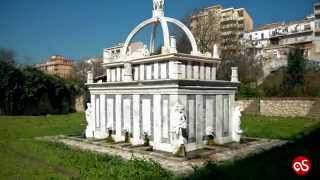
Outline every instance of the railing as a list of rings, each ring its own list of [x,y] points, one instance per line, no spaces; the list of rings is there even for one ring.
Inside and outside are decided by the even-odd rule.
[[[303,36],[305,37],[300,37],[285,39],[281,40],[280,43],[281,45],[285,45],[294,44],[308,42],[313,40],[312,36]]]

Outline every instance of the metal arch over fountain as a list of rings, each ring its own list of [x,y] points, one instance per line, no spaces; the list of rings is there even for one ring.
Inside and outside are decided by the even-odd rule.
[[[128,49],[129,45],[136,34],[140,31],[145,27],[151,24],[153,25],[152,30],[150,42],[150,52],[153,53],[155,49],[156,29],[158,25],[159,24],[160,24],[163,32],[163,38],[164,46],[163,48],[165,52],[170,52],[170,34],[168,26],[168,22],[176,26],[182,30],[187,36],[189,40],[192,47],[192,51],[191,54],[194,55],[198,55],[199,53],[196,41],[192,33],[183,23],[176,19],[164,16],[164,0],[153,0],[153,17],[142,22],[132,30],[126,40],[123,48],[121,53],[122,57],[126,56]]]

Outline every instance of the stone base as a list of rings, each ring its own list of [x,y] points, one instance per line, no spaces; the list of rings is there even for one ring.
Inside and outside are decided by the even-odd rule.
[[[215,138],[214,141],[215,143],[220,145],[233,142],[232,137],[222,137],[220,138]]]
[[[94,134],[94,130],[90,129],[87,128],[85,132],[86,137],[89,138],[94,138],[95,137]]]
[[[242,159],[252,155],[286,144],[288,141],[249,138],[243,139],[245,143],[232,143],[221,146],[211,146],[201,145],[203,149],[187,152],[187,158],[175,157],[172,153],[160,152],[159,148],[166,148],[165,146],[161,147],[158,147],[158,149],[153,148],[153,151],[148,150],[149,148],[138,146],[128,146],[124,143],[112,144],[107,143],[104,141],[95,141],[78,137],[58,136],[53,137],[48,137],[38,138],[38,139],[47,141],[60,142],[72,147],[99,153],[102,154],[116,155],[129,160],[133,157],[140,159],[150,159],[159,163],[165,168],[173,172],[178,175],[186,175],[194,172],[194,167],[200,167],[205,165],[208,161],[219,164],[225,161],[236,160]],[[190,150],[199,148],[198,144],[189,144],[185,147]]]

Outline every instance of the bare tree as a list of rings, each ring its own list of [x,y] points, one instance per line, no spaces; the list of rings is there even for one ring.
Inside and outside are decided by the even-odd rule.
[[[238,67],[240,81],[244,83],[257,82],[263,75],[263,66],[262,61],[257,60],[256,55],[255,57],[255,52],[256,51],[251,48],[245,47],[247,46],[234,45],[235,47],[233,48],[238,49],[238,51],[234,51],[234,49],[229,50],[229,54],[227,49],[226,48],[225,53],[221,63],[218,69],[218,78],[228,80],[231,73],[231,67]]]
[[[91,59],[81,60],[81,61],[74,64],[73,69],[73,75],[72,79],[74,79],[78,80],[82,82],[86,82],[87,76],[87,72],[91,70],[94,74],[94,77],[96,77],[104,75],[104,70],[102,66],[102,62],[103,62],[102,58],[93,58],[90,60]]]
[[[177,41],[177,51],[180,53],[184,53],[188,54],[192,51],[192,47],[190,41],[189,43],[189,39],[185,33],[178,28],[175,28],[173,33],[176,37]],[[190,28],[191,22],[191,15],[186,15],[181,21],[189,28]]]
[[[76,62],[73,67],[72,79],[79,80],[79,81],[84,83],[85,82],[86,82],[87,77],[87,73],[91,68],[89,63],[88,65],[88,63],[84,61],[79,61],[81,62]]]
[[[244,82],[255,82],[263,75],[262,64],[256,60],[254,51],[255,50],[245,44],[242,44],[237,28],[231,28],[221,23],[221,16],[218,9],[213,8],[213,9],[202,11],[195,10],[193,14],[189,16],[184,17],[182,21],[191,28],[197,42],[199,49],[202,53],[208,52],[212,52],[214,44],[219,44],[221,52],[221,63],[218,69],[218,78],[226,80],[230,78],[231,71],[231,67],[239,67],[239,72],[240,80]],[[191,47],[186,36],[178,36],[177,43],[177,47],[179,52],[187,53],[191,51]],[[226,30],[222,29],[228,27]]]
[[[202,53],[208,52],[212,52],[214,44],[219,43],[220,43],[221,39],[220,22],[221,17],[220,16],[217,10],[213,9],[212,10],[206,11],[195,11],[191,17],[191,28],[194,35],[196,39],[199,49]]]

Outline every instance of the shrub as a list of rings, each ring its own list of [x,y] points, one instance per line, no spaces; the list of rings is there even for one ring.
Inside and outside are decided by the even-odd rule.
[[[76,83],[68,82],[58,77],[46,74],[41,71],[31,67],[26,67],[21,69],[17,68],[12,64],[2,61],[0,61],[0,75],[2,78],[0,81],[0,93],[4,95],[0,97],[0,108],[3,112],[1,113],[8,115],[36,115],[69,113],[74,111],[74,107],[75,96],[80,93],[80,86]]]

